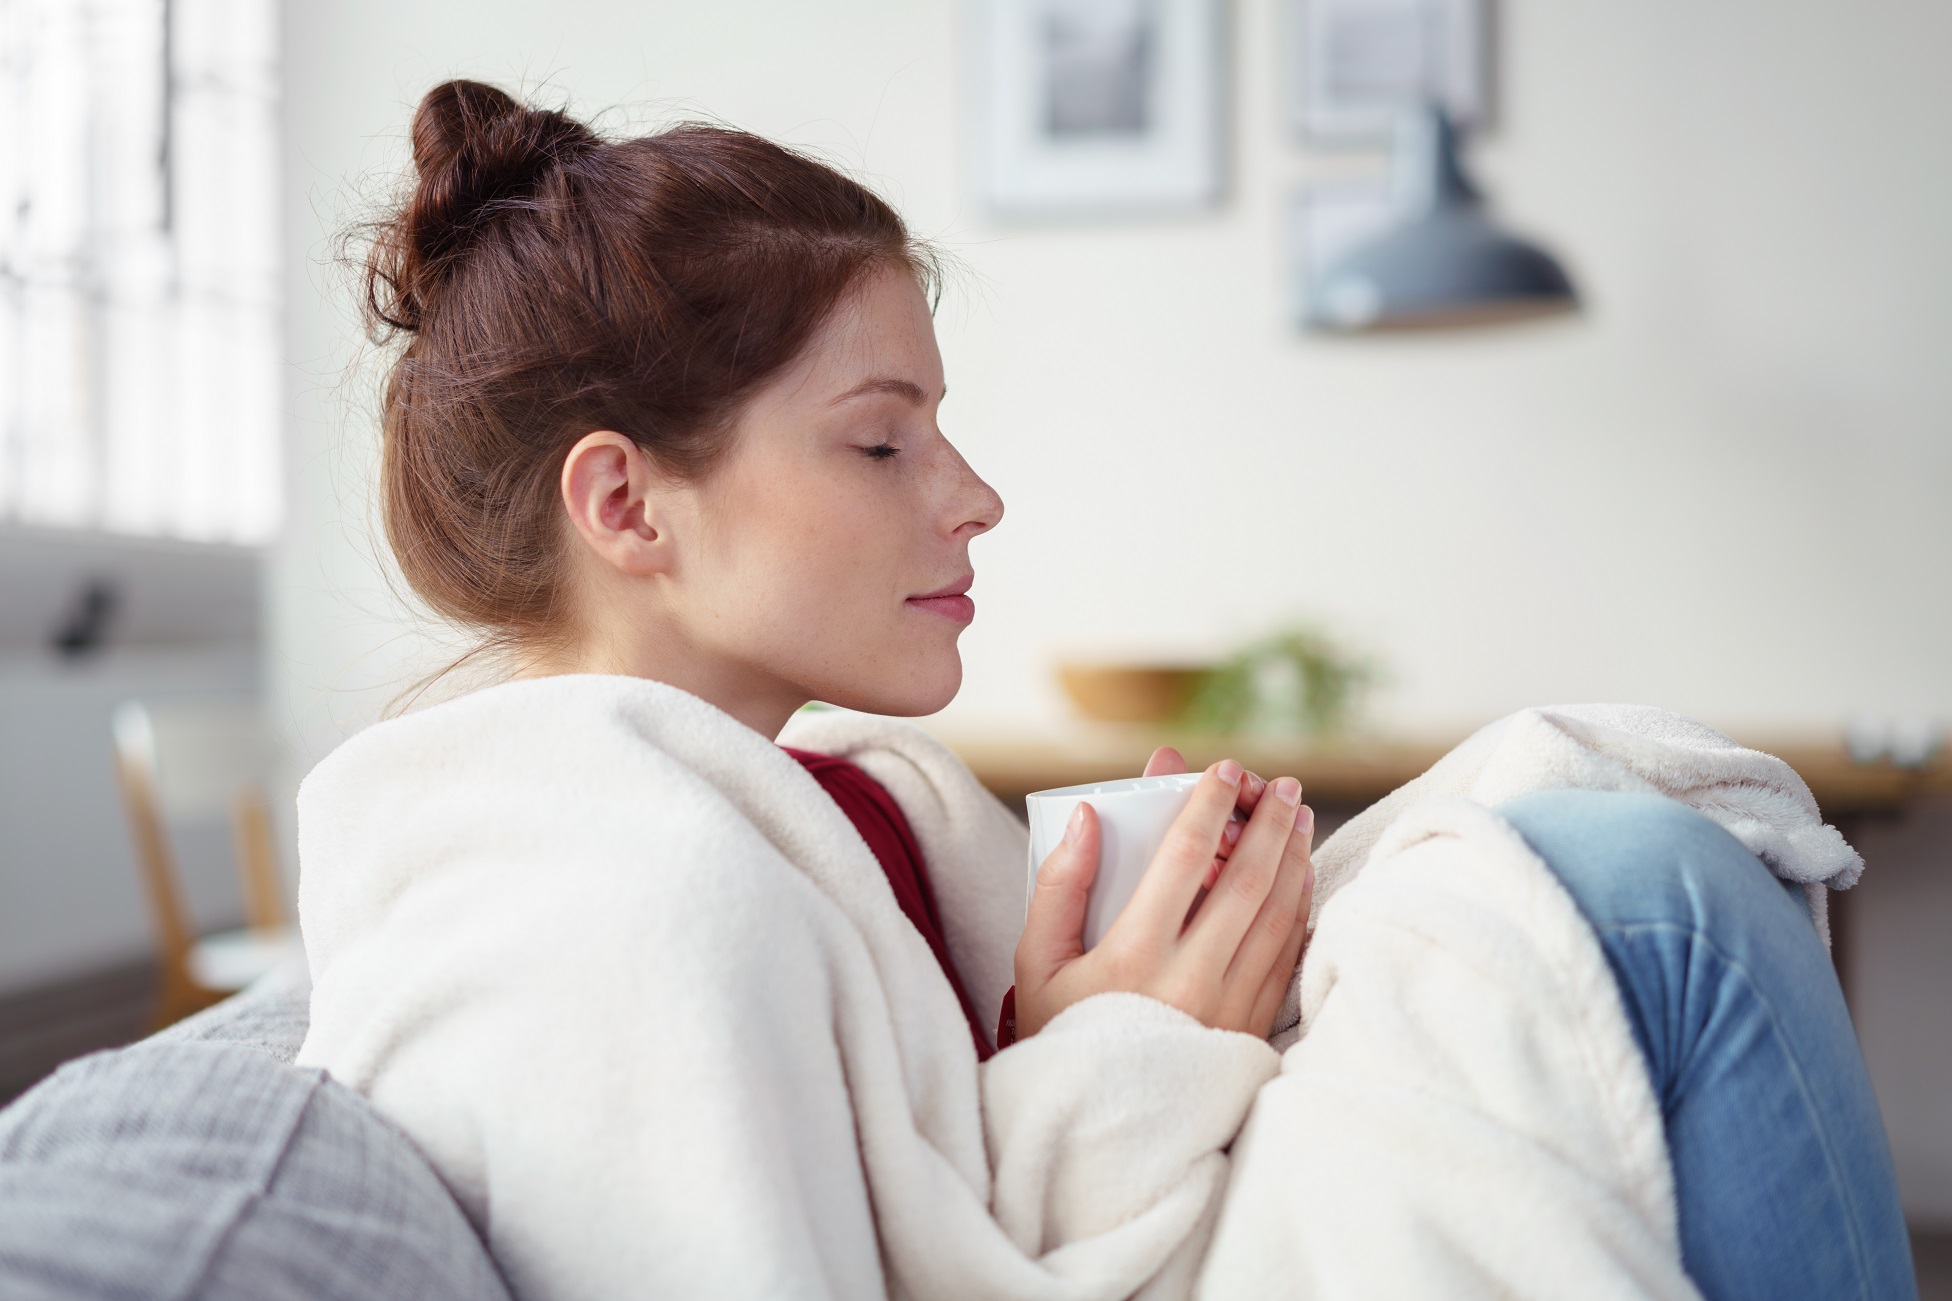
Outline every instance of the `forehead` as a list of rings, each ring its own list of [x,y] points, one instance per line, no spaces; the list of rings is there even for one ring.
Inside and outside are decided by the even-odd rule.
[[[907,380],[933,398],[942,388],[942,364],[926,299],[919,284],[905,269],[888,269],[872,273],[830,316],[788,373],[797,372],[792,386],[808,398],[832,398],[874,379]]]

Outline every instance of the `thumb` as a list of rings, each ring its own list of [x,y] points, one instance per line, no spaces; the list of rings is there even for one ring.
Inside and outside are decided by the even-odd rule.
[[[1063,838],[1039,868],[1017,954],[1017,972],[1020,982],[1027,978],[1040,983],[1083,953],[1082,935],[1090,888],[1098,867],[1100,832],[1097,814],[1090,804],[1079,802],[1068,824]]]
[[[1143,776],[1182,774],[1189,772],[1187,763],[1180,751],[1171,746],[1161,746],[1156,749],[1145,766]]]

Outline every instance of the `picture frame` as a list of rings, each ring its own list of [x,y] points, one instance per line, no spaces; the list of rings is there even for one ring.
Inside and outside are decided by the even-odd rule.
[[[1224,189],[1226,101],[1225,17],[1223,0],[970,0],[974,58],[971,81],[976,186],[989,213],[1004,219],[1158,214],[1198,210],[1218,203]]]
[[[1493,0],[1286,0],[1285,26],[1289,125],[1298,138],[1331,145],[1368,145],[1385,143],[1402,112],[1429,100],[1438,103],[1461,130],[1483,130],[1492,121],[1491,66]]]

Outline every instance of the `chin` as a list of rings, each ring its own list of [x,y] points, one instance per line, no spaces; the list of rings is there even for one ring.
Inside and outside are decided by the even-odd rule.
[[[818,698],[835,705],[860,712],[897,717],[921,717],[939,712],[951,702],[959,691],[963,672],[959,654],[952,653],[945,661],[916,666],[916,671],[905,675],[890,674],[878,680],[851,685],[851,689],[820,694]],[[888,678],[900,676],[907,680],[892,683]]]

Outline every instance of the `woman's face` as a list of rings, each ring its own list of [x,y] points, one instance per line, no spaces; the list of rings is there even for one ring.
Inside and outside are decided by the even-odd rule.
[[[933,713],[951,701],[962,680],[957,640],[972,618],[970,541],[999,522],[1004,505],[941,433],[935,417],[944,393],[943,369],[926,301],[912,274],[890,269],[872,276],[833,316],[800,358],[750,400],[736,423],[727,452],[707,477],[666,499],[667,516],[677,527],[677,557],[664,589],[662,618],[676,619],[688,650],[709,660],[698,686],[679,680],[724,707],[751,723],[813,699],[884,715]]]

